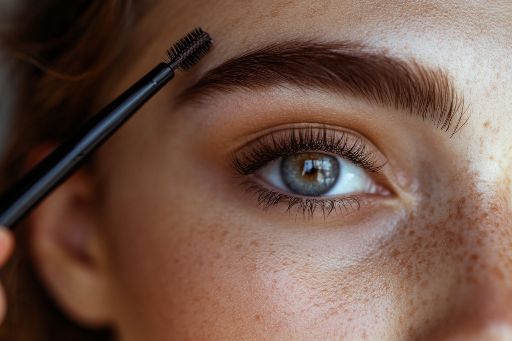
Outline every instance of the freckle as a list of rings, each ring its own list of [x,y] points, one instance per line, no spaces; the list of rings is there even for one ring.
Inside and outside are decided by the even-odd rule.
[[[209,234],[209,239],[212,241],[216,241],[216,239],[217,239],[222,242],[225,238],[227,236],[228,232],[227,230],[223,230],[219,235],[215,230],[212,230]]]
[[[390,288],[390,283],[386,281],[386,282],[383,283],[382,286],[384,290],[384,291],[388,291]]]
[[[261,321],[262,320],[262,316],[260,314],[256,314],[254,318],[255,318],[256,321]]]
[[[407,330],[408,339],[411,339],[414,334],[414,330],[412,326],[409,326]]]
[[[396,249],[393,249],[391,252],[391,257],[396,260],[396,258],[400,255],[400,251]]]
[[[468,264],[466,267],[466,272],[469,273],[473,272],[474,268],[473,269],[473,264]]]
[[[493,270],[494,274],[498,277],[499,280],[504,281],[505,278],[503,272],[498,268],[494,268]]]
[[[412,266],[409,262],[409,264],[407,264],[406,269],[406,278],[409,279],[412,277],[412,273],[413,271]]]
[[[487,121],[482,125],[486,128],[490,128],[491,124],[489,121]]]
[[[414,316],[418,311],[419,307],[417,306],[412,306],[414,307],[410,310],[409,314],[410,312],[410,315]]]
[[[438,243],[439,242],[435,241],[431,244],[431,248],[437,248],[438,244]]]
[[[492,155],[488,158],[492,161],[496,160],[494,159],[496,158]]]

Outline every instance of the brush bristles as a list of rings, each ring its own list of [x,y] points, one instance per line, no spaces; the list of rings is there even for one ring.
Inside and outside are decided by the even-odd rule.
[[[188,70],[200,60],[203,56],[207,54],[212,45],[212,38],[200,28],[196,28],[181,39],[168,50],[167,52],[169,59],[168,64],[174,69]]]

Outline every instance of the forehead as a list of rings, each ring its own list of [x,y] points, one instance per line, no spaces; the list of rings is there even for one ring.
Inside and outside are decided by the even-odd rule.
[[[365,0],[361,1],[333,0],[218,0],[177,1],[160,0],[155,12],[160,14],[173,13],[172,21],[195,20],[202,17],[201,21],[215,21],[232,30],[239,31],[249,30],[279,32],[284,28],[306,30],[312,33],[319,30],[323,32],[327,29],[336,30],[349,28],[356,31],[361,37],[361,33],[373,29],[377,32],[399,31],[403,28],[421,30],[442,30],[448,27],[455,32],[459,30],[467,34],[482,35],[500,32],[509,35],[512,24],[512,1],[467,1],[463,0],[447,1],[431,1]]]
[[[394,54],[408,57],[412,54],[435,65],[439,65],[438,61],[453,62],[446,59],[446,54],[454,55],[469,46],[475,47],[478,52],[492,53],[506,50],[508,54],[512,46],[512,1],[405,1],[389,0],[385,1],[309,0],[181,0],[177,1],[159,0],[143,26],[155,28],[154,37],[165,37],[166,43],[159,43],[160,49],[171,41],[178,38],[195,26],[202,26],[217,37],[216,48],[226,59],[249,48],[260,46],[271,41],[299,38],[303,39],[352,40],[388,50]],[[501,60],[501,53],[493,55]]]

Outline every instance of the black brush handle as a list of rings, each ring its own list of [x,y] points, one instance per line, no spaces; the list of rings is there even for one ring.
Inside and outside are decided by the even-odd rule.
[[[0,224],[12,229],[21,219],[56,187],[66,179],[79,167],[83,160],[104,142],[151,97],[164,85],[174,77],[174,71],[167,63],[160,63],[126,91],[84,124],[76,134],[58,146],[55,150],[32,169],[0,198]]]

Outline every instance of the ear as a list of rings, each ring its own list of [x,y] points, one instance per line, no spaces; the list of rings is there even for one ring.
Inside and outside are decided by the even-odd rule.
[[[109,314],[108,273],[107,250],[95,208],[96,196],[96,190],[92,175],[86,169],[80,169],[51,193],[33,212],[28,218],[28,225],[30,229],[30,246],[36,267],[45,285],[62,309],[77,321],[92,326],[106,326],[110,321]],[[32,152],[30,164],[41,158],[52,149],[49,145]]]

